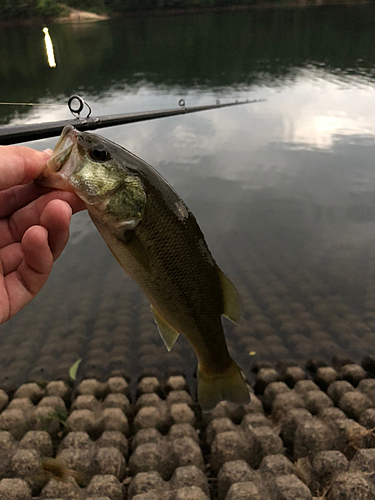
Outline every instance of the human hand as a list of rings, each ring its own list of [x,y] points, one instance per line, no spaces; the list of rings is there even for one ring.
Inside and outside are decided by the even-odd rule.
[[[46,162],[51,157],[51,150],[39,152],[25,146],[0,146],[0,324],[8,320],[34,298],[44,285],[51,271],[53,263],[62,252],[69,238],[69,226],[72,214],[85,208],[83,203],[73,192],[64,192],[43,187],[31,182],[42,173]]]

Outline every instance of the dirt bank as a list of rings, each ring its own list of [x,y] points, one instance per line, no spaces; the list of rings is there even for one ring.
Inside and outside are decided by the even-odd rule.
[[[72,22],[70,23],[90,22],[94,22],[104,20],[108,20],[109,16],[105,14],[100,14],[100,15],[90,12],[83,11],[75,9],[71,9],[69,15],[63,17],[55,18],[53,22],[61,23]]]

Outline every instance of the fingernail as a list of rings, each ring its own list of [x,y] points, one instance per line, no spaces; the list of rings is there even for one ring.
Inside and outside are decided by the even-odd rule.
[[[42,151],[45,153],[48,153],[50,156],[53,152],[53,150],[49,148],[46,149]]]

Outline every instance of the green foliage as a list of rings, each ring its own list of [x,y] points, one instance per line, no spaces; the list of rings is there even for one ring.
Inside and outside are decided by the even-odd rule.
[[[69,375],[72,380],[76,380],[76,377],[79,366],[82,360],[82,358],[80,358],[70,367],[69,371]]]
[[[35,11],[38,15],[55,17],[59,15],[62,10],[62,5],[56,2],[56,0],[37,0],[37,5],[36,3]]]

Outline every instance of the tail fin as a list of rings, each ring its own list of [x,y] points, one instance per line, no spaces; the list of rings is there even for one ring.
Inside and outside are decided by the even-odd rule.
[[[227,400],[239,404],[244,405],[248,404],[250,401],[249,391],[238,367],[234,361],[232,361],[232,365],[224,372],[218,375],[212,376],[206,376],[198,364],[198,400],[203,411],[208,411],[214,408],[220,401]]]

